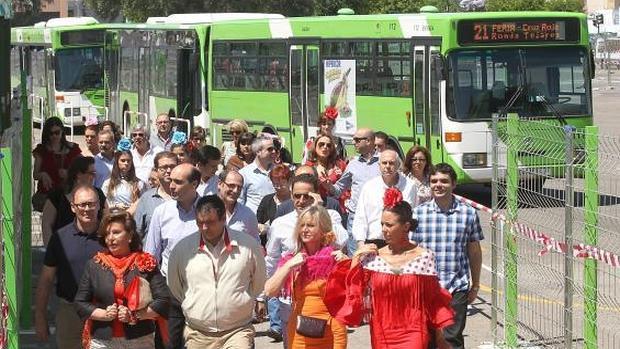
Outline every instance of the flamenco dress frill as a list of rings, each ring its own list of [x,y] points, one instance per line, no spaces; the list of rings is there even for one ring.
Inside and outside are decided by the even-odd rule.
[[[399,268],[393,268],[379,256],[368,256],[352,269],[350,260],[343,261],[338,264],[328,279],[324,301],[333,317],[352,327],[359,326],[363,318],[370,323],[371,343],[373,349],[426,349],[431,338],[430,330],[440,329],[453,324],[453,311],[450,305],[451,296],[447,290],[441,288],[435,271],[434,256],[429,250]]]

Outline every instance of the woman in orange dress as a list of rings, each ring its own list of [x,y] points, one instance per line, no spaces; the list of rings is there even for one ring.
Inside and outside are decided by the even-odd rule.
[[[387,246],[379,249],[373,244],[366,244],[357,250],[351,261],[347,260],[338,264],[329,278],[324,301],[333,316],[351,326],[358,326],[364,318],[370,325],[371,348],[376,349],[426,349],[435,330],[453,324],[453,312],[450,305],[451,297],[447,290],[441,288],[435,268],[435,255],[429,250],[422,248],[408,238],[408,233],[418,225],[412,218],[412,210],[410,205],[402,199],[402,194],[395,188],[391,188],[386,191],[381,221],[382,229]],[[447,348],[446,344],[438,338],[438,347],[442,349]]]
[[[330,217],[325,208],[318,206],[311,206],[299,214],[294,235],[297,241],[297,248],[295,254],[286,254],[279,262],[277,272],[265,283],[265,295],[272,297],[276,296],[282,292],[284,296],[291,297],[293,306],[287,330],[287,349],[313,348],[318,349],[345,349],[347,345],[347,330],[344,324],[331,316],[323,301],[327,278],[338,262],[347,258],[341,251],[334,250],[331,246],[335,239],[335,235],[331,230],[332,225]],[[298,326],[298,322],[307,320],[315,322],[324,322],[324,327],[321,332],[321,326],[311,326],[315,333],[311,334],[308,327]]]

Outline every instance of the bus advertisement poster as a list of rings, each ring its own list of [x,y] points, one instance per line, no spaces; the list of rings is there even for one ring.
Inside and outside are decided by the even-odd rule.
[[[341,135],[352,135],[357,128],[356,117],[355,92],[356,80],[356,60],[324,60],[324,70],[325,107],[333,107],[337,109],[339,115],[335,123],[334,133]]]

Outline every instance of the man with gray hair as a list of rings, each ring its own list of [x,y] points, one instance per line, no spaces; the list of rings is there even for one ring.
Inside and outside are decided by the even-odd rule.
[[[386,149],[379,155],[379,167],[381,175],[367,181],[363,186],[358,200],[352,227],[352,233],[359,247],[365,243],[375,243],[379,248],[385,246],[382,232],[381,219],[383,208],[383,199],[385,191],[391,187],[395,187],[401,191],[404,200],[413,206],[416,198],[417,188],[413,181],[399,172],[402,164],[398,155],[394,150]]]
[[[149,133],[147,128],[141,124],[136,124],[132,129],[130,134],[133,145],[131,150],[136,176],[146,184],[148,180],[151,170],[153,167],[155,155],[164,149],[150,144],[149,140]]]
[[[161,113],[156,116],[155,125],[158,131],[150,136],[150,143],[154,146],[159,147],[167,151],[170,151],[172,136],[172,126],[169,114],[167,113]]]
[[[264,196],[274,193],[275,190],[269,177],[269,173],[277,155],[272,139],[265,137],[258,137],[252,144],[252,150],[256,156],[254,162],[244,167],[239,172],[243,177],[244,182],[242,191],[239,200],[243,204],[252,210],[256,214],[259,204]]]

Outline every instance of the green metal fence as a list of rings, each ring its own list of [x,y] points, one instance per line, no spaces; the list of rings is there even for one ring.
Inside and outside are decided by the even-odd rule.
[[[493,203],[494,217],[491,241],[492,269],[492,329],[495,345],[499,347],[610,348],[620,348],[620,239],[620,152],[620,137],[600,135],[596,126],[577,130],[570,126],[561,126],[565,120],[529,120],[510,115],[506,119],[495,118],[493,124]]]

